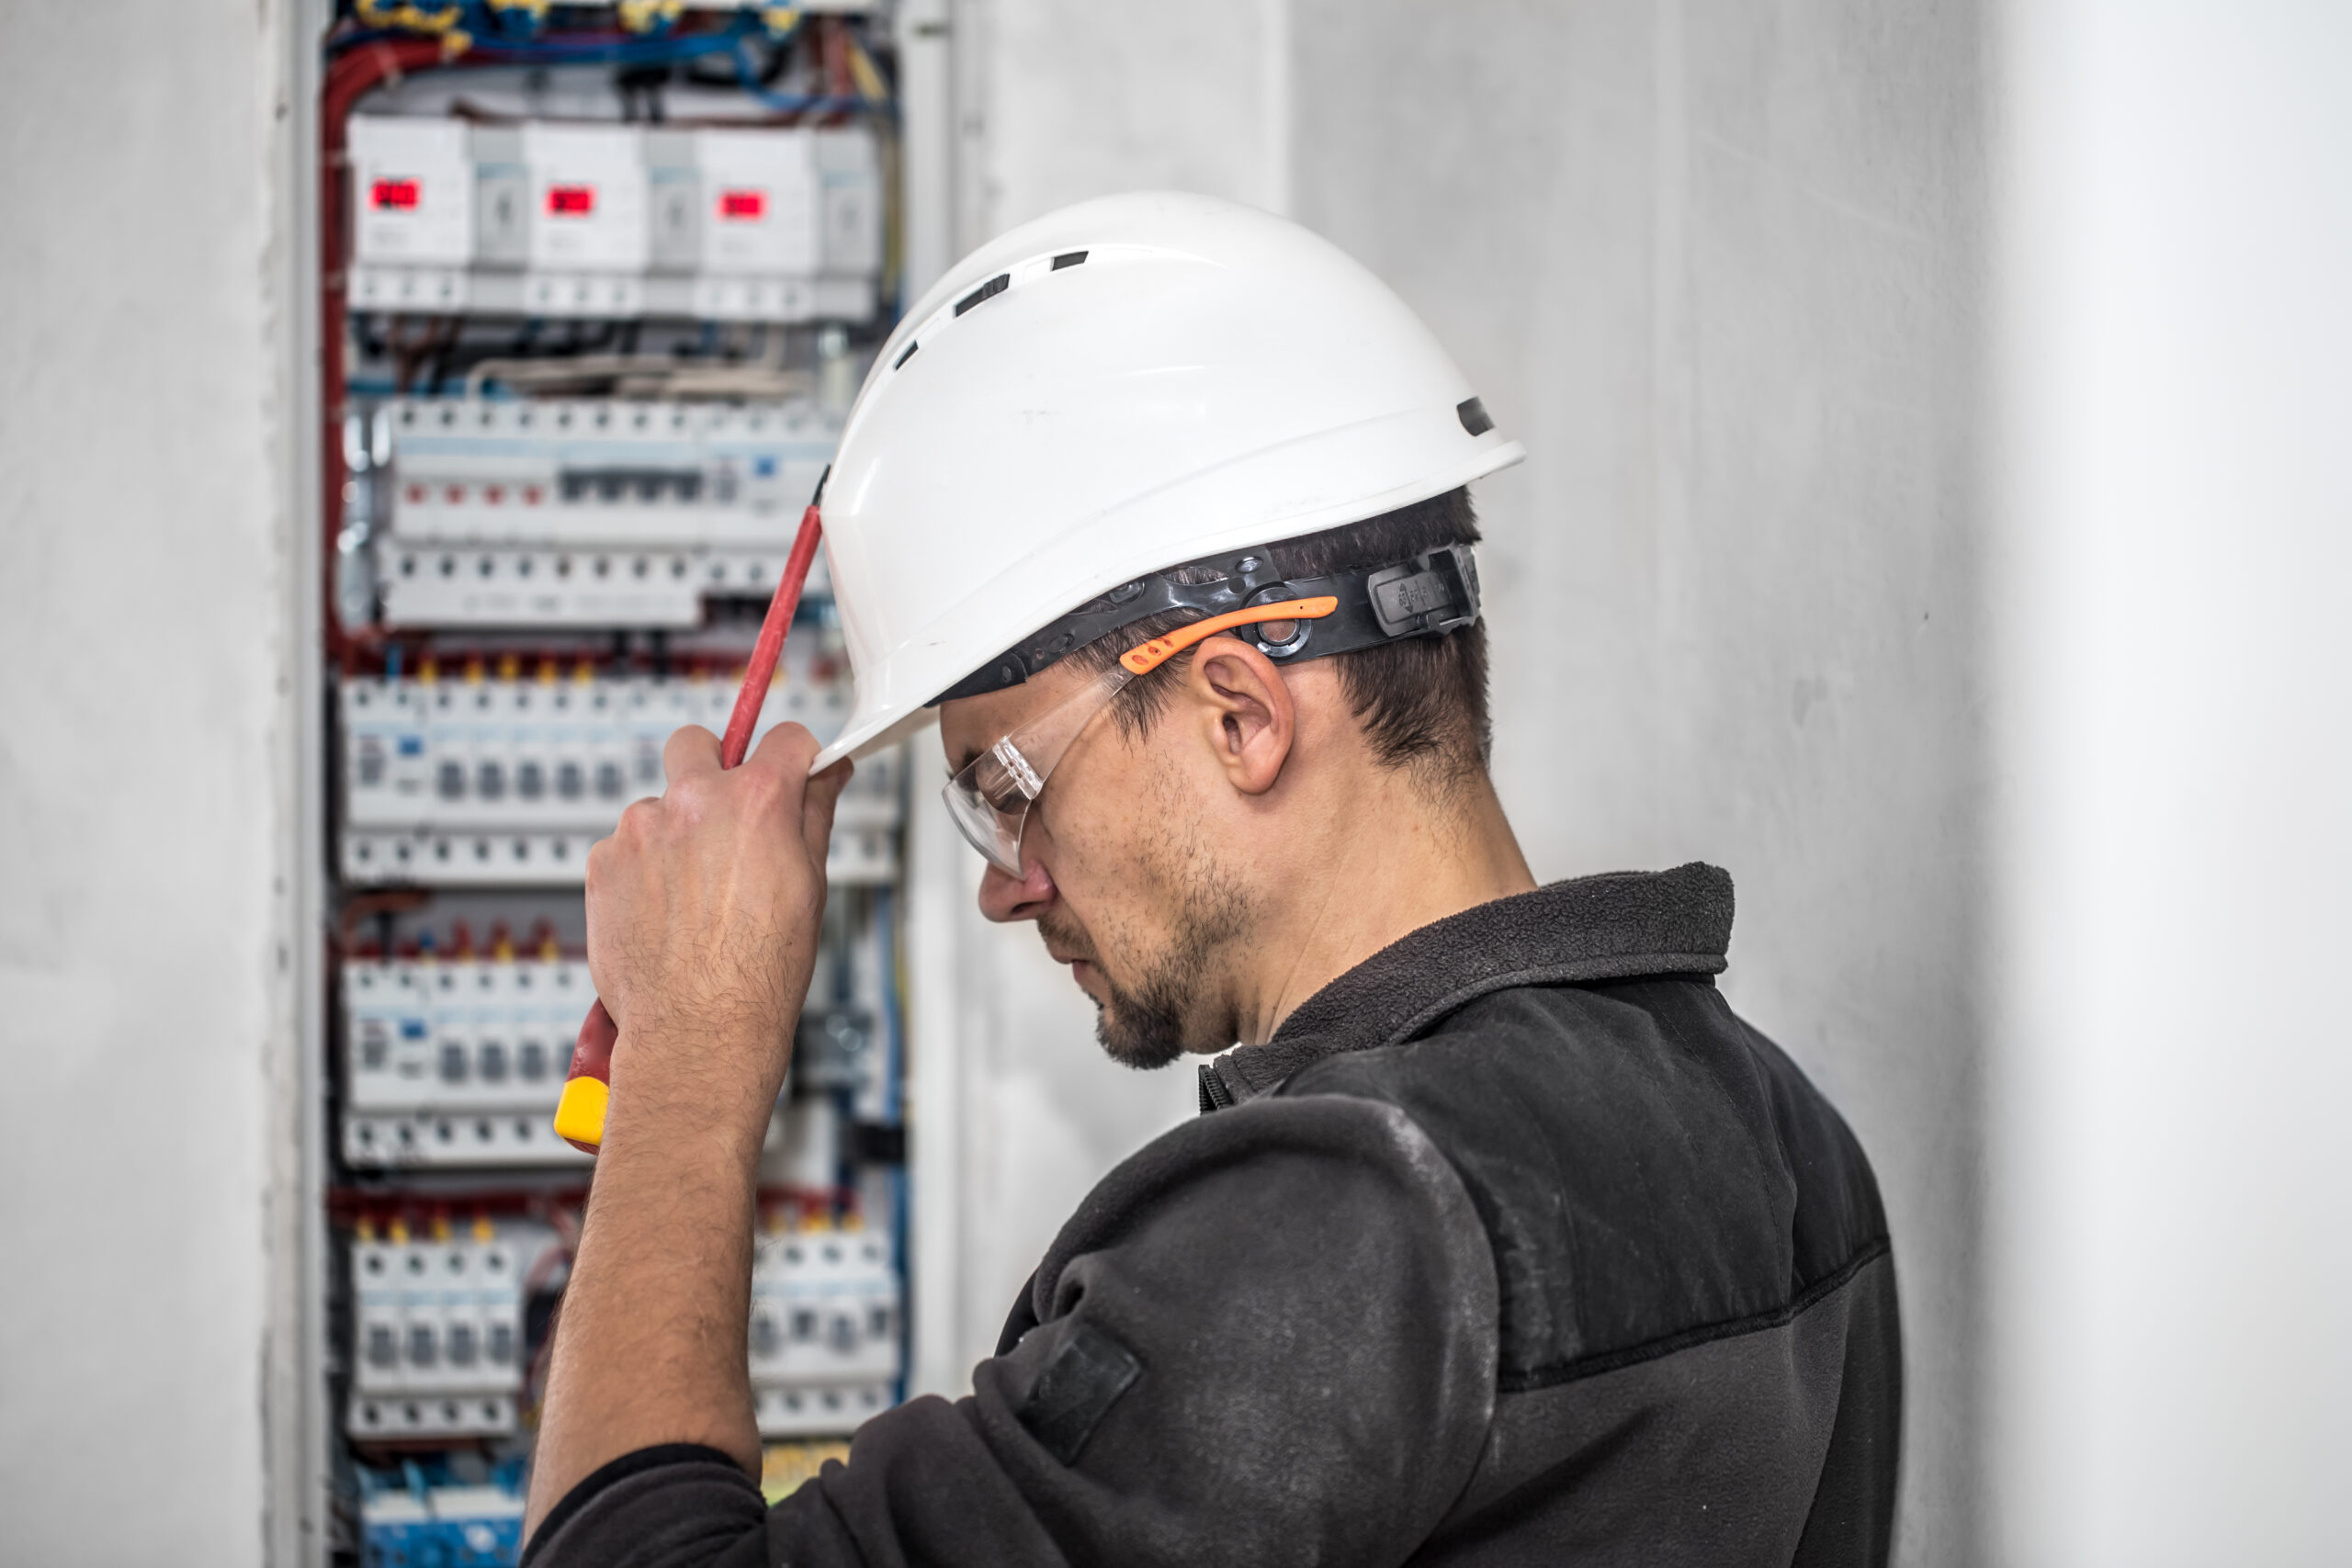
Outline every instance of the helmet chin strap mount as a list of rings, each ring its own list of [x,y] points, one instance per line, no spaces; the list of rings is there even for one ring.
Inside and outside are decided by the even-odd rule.
[[[1320,619],[1294,621],[1287,640],[1253,639],[1261,652],[1279,661],[1294,661],[1353,651],[1414,637],[1442,635],[1475,622],[1481,610],[1474,548],[1457,544],[1388,563],[1304,578],[1278,577],[1263,547],[1186,562],[1128,582],[1051,623],[933,699],[933,703],[980,695],[1021,683],[1080,649],[1149,617],[1188,610],[1192,621],[1264,604],[1327,596],[1338,599],[1337,611]]]

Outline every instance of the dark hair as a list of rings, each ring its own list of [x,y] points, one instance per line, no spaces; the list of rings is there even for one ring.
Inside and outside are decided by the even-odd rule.
[[[1424,766],[1448,779],[1487,766],[1491,746],[1485,625],[1482,619],[1446,634],[1417,637],[1328,657],[1340,671],[1350,706],[1381,764]],[[1272,545],[1263,551],[1276,571],[1292,580],[1394,563],[1453,544],[1475,544],[1480,537],[1468,491],[1465,487],[1359,522]],[[1198,619],[1198,611],[1174,610],[1139,620],[1072,651],[1069,661],[1091,672],[1107,671],[1127,649]],[[1169,673],[1191,658],[1189,652],[1125,685],[1114,705],[1114,718],[1130,737],[1146,732],[1165,709],[1171,691]]]

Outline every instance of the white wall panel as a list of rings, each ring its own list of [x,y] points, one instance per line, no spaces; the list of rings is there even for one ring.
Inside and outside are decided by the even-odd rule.
[[[2345,1560],[2344,1478],[2352,1472],[2352,1144],[2344,1128],[2352,1076],[2340,984],[2352,938],[2352,696],[2351,575],[2352,194],[2342,169],[2352,137],[2352,13],[2323,4],[2036,0],[2007,7],[2005,73],[2016,87],[2007,141],[2000,372],[2005,479],[1999,558],[2001,998],[1996,1093],[1996,1382],[1992,1450],[2003,1500],[2002,1556],[2019,1565],[2319,1564]]]

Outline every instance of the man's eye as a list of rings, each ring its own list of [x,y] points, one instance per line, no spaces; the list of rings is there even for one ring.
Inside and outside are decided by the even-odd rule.
[[[1027,797],[1009,771],[990,760],[978,770],[975,778],[975,789],[992,809],[1001,812],[1016,811],[1027,804]]]

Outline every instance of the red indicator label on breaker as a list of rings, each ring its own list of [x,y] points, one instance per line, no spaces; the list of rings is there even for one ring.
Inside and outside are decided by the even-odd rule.
[[[725,190],[720,195],[719,214],[722,219],[741,220],[757,220],[764,216],[765,193],[760,188]]]
[[[370,191],[370,206],[377,210],[413,210],[418,207],[420,197],[420,183],[413,178],[383,178],[373,181]]]
[[[548,186],[546,202],[548,213],[557,216],[584,217],[593,214],[594,204],[594,186],[587,185],[560,185]]]

